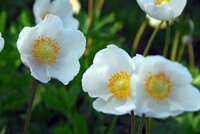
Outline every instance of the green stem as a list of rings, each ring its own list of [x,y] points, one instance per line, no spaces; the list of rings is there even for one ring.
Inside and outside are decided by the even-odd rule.
[[[151,134],[151,125],[152,119],[151,118],[147,118],[146,120],[147,124],[147,127],[146,134]]]
[[[88,7],[88,17],[89,23],[91,23],[93,19],[94,11],[93,9],[95,8],[93,8],[94,4],[94,0],[89,0]]]
[[[135,118],[134,111],[131,111],[131,134],[134,134],[135,132]]]
[[[113,119],[108,131],[108,134],[113,134],[113,131],[117,121],[117,118],[119,117],[115,116],[114,119]]]
[[[148,22],[147,22],[146,18],[141,25],[137,33],[133,43],[132,46],[132,51],[131,49],[132,54],[136,54],[135,53],[137,50],[140,40],[142,36],[142,34],[143,34]]]
[[[188,46],[189,62],[190,69],[191,67],[192,69],[195,65],[194,52],[193,44],[191,43],[189,43]]]
[[[138,134],[142,134],[143,126],[144,128],[145,115],[143,114],[141,119],[140,122],[138,133]]]
[[[182,59],[185,49],[186,44],[185,46],[185,44],[181,43],[179,50],[178,56],[177,57],[177,61],[180,61]]]
[[[164,47],[163,56],[166,57],[168,52],[170,41],[170,25],[168,20],[166,23],[167,24],[166,37],[165,43]]]
[[[102,8],[104,4],[105,0],[99,0],[96,7],[96,17],[99,18],[101,14]]]
[[[39,82],[35,79],[33,79],[32,84],[32,91],[31,96],[28,107],[27,112],[27,113],[24,126],[23,133],[24,134],[26,134],[28,129],[29,124],[31,116],[31,112],[33,103],[35,96],[36,90],[38,83]]]
[[[171,55],[170,59],[173,61],[177,60],[176,59],[177,52],[179,41],[180,36],[180,32],[178,31],[177,31],[174,38],[172,49]]]
[[[147,55],[149,51],[153,41],[158,32],[160,28],[163,23],[163,21],[159,24],[158,28],[157,26],[156,28],[152,34],[149,40],[145,49],[143,53],[143,56],[146,56]]]

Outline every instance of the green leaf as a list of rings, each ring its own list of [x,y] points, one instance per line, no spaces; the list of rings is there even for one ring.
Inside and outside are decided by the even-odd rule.
[[[2,11],[1,13],[0,11],[0,32],[4,32],[3,33],[5,32],[7,17],[7,12],[6,11]]]
[[[68,124],[64,125],[63,127],[59,127],[55,129],[54,134],[73,134],[73,133],[71,129]]]
[[[192,83],[195,85],[200,87],[200,75],[199,75],[195,77]]]
[[[76,112],[73,117],[73,125],[75,133],[76,134],[88,134],[88,129],[87,125],[86,120],[82,115]]]

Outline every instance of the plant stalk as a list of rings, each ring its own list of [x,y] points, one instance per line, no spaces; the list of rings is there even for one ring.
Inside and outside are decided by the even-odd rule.
[[[32,83],[32,87],[31,90],[32,88],[31,96],[28,107],[26,116],[25,121],[23,132],[23,134],[26,134],[28,129],[31,116],[31,112],[33,103],[35,96],[37,86],[39,82],[35,79],[33,79]]]
[[[143,53],[143,56],[146,56],[147,55],[149,51],[153,41],[158,32],[160,28],[163,23],[163,21],[159,24],[158,28],[157,26],[156,28],[152,34],[149,40],[145,49]]]

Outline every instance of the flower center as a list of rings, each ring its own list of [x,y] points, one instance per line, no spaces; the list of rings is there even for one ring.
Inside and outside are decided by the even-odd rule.
[[[155,0],[154,3],[155,5],[160,6],[161,5],[170,3],[171,0]]]
[[[57,42],[56,42],[50,37],[45,37],[41,36],[43,37],[37,37],[39,38],[34,41],[33,51],[32,49],[33,56],[37,62],[39,62],[41,64],[49,64],[54,63],[58,55],[58,53],[60,49],[58,46]]]
[[[111,77],[109,81],[108,87],[110,91],[113,95],[114,98],[127,98],[131,95],[131,91],[130,82],[131,78],[129,74],[126,72],[119,72],[121,73],[116,73],[113,75]]]
[[[158,100],[163,100],[167,98],[170,94],[171,93],[171,89],[172,87],[170,78],[166,76],[164,72],[160,72],[160,73],[152,75],[151,74],[145,82],[146,90],[148,94],[149,95],[155,99]]]

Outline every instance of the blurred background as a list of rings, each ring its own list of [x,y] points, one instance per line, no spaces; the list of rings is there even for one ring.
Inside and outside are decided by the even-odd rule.
[[[37,90],[36,97],[34,101],[31,120],[29,130],[29,134],[130,134],[130,115],[118,116],[107,115],[95,111],[92,107],[92,103],[94,99],[90,98],[87,93],[84,93],[81,86],[82,75],[85,71],[92,63],[95,53],[104,48],[109,44],[115,44],[127,51],[132,56],[136,55],[132,50],[132,45],[138,30],[146,18],[145,14],[139,7],[135,0],[94,0],[94,6],[92,18],[88,17],[88,0],[80,0],[81,5],[81,9],[80,13],[74,16],[80,20],[80,30],[83,31],[87,39],[87,49],[85,55],[80,59],[81,65],[81,69],[78,75],[66,87],[56,80],[52,80],[47,84],[40,84]],[[16,46],[18,35],[24,26],[35,26],[35,21],[32,10],[34,0],[0,0],[0,31],[5,40],[5,47],[0,54],[0,134],[18,134],[22,133],[28,102],[30,96],[32,79],[29,69],[22,64]],[[193,84],[200,89],[200,14],[199,10],[200,6],[200,1],[194,0],[189,0],[183,13],[171,26],[171,36],[169,52],[167,58],[171,58],[171,51],[173,47],[176,33],[179,32],[178,41],[177,56],[174,60],[179,62],[188,67],[194,78]],[[153,120],[152,125],[152,134],[200,134],[200,112],[194,113],[185,113],[179,116],[162,120]],[[155,55],[162,55],[165,39],[166,30],[164,29],[159,31],[148,54]],[[145,48],[149,38],[155,29],[147,25],[138,47],[137,53],[142,54]],[[184,36],[190,36],[192,40],[189,43],[182,40]],[[194,26],[193,33],[189,24],[189,20],[193,22]],[[191,47],[194,51],[194,60],[191,59]],[[137,126],[140,118],[137,116]],[[98,2],[104,2],[102,6]]]

